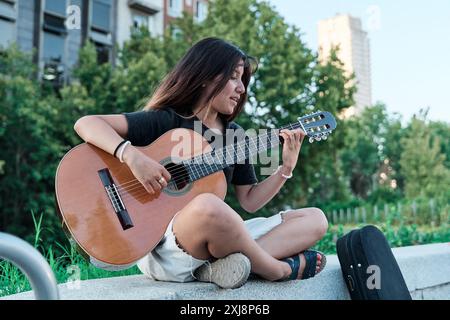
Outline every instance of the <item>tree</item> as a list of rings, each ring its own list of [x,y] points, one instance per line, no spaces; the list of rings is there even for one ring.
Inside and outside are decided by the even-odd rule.
[[[78,63],[72,74],[72,82],[58,91],[46,90],[36,79],[31,59],[13,50],[1,57],[0,100],[2,107],[0,111],[0,132],[4,175],[0,175],[1,204],[3,208],[1,226],[19,235],[32,234],[33,226],[29,212],[45,212],[56,233],[62,234],[55,211],[54,196],[54,178],[57,166],[64,153],[82,141],[74,132],[73,126],[77,119],[88,114],[122,113],[140,109],[159,82],[193,43],[207,36],[217,36],[236,44],[259,61],[259,68],[249,88],[249,103],[237,121],[246,129],[273,128],[295,122],[299,116],[321,108],[335,114],[351,104],[352,91],[335,60],[325,65],[320,65],[315,54],[302,42],[300,30],[285,23],[282,17],[267,3],[254,0],[217,0],[210,3],[208,18],[202,23],[193,22],[191,15],[185,14],[179,19],[160,37],[154,37],[143,29],[134,30],[131,39],[118,49],[119,60],[114,69],[110,63],[98,64],[95,46],[89,42],[81,49]],[[342,196],[345,192],[340,190],[334,193],[332,185],[346,186],[344,182],[336,179],[334,174],[341,169],[334,150],[339,147],[339,136],[335,135],[336,144],[331,141],[311,147],[305,142],[293,179],[289,180],[278,196],[257,214],[269,215],[285,206],[294,207]],[[227,202],[246,218],[234,195],[234,191],[231,187]],[[260,180],[265,178],[259,171],[261,166],[255,166]],[[320,92],[327,93],[321,97]]]
[[[430,130],[426,122],[426,112],[422,112],[419,116],[413,116],[406,135],[402,140],[404,147],[400,160],[401,171],[405,180],[405,194],[409,199],[422,196],[433,198],[434,197],[443,197],[448,196],[448,187],[450,184],[450,174],[449,169],[445,167],[445,155],[441,150],[440,140],[439,137],[432,138]]]
[[[446,122],[440,121],[430,121],[429,124],[430,132],[433,139],[438,137],[440,144],[441,152],[445,155],[445,159],[444,164],[448,170],[450,167],[450,142],[449,144],[450,138],[450,124]]]
[[[1,72],[0,79],[0,117],[2,121],[0,146],[4,163],[4,174],[0,176],[0,202],[2,218],[0,222],[0,229],[8,231],[24,236],[32,224],[31,211],[37,212],[42,209],[53,207],[53,181],[58,157],[61,151],[60,144],[52,136],[53,124],[57,122],[55,106],[42,94],[41,88],[35,77],[36,69],[32,62],[32,55],[20,52],[15,45],[5,50],[0,57]]]
[[[351,83],[353,76],[347,76],[344,71],[343,63],[339,59],[337,55],[338,49],[333,47],[327,60],[321,62],[317,61],[314,68],[312,83],[309,89],[312,95],[308,108],[312,111],[318,110],[327,111],[331,113],[335,116],[337,124],[336,131],[328,139],[326,143],[322,143],[310,145],[306,144],[302,151],[303,156],[306,160],[304,165],[301,169],[302,180],[302,189],[308,190],[308,194],[304,202],[299,204],[302,205],[309,203],[319,206],[324,202],[331,201],[339,201],[348,200],[349,196],[349,190],[338,151],[344,147],[344,142],[347,135],[346,123],[339,118],[339,114],[354,103],[353,98],[355,87]]]
[[[401,115],[395,114],[388,117],[387,124],[383,138],[383,144],[382,155],[383,161],[387,170],[389,180],[393,182],[395,186],[397,197],[401,197],[403,195],[404,187],[404,178],[401,172],[400,162],[400,158],[404,148],[402,141],[405,135],[406,131],[401,122]]]
[[[142,109],[148,99],[167,69],[164,59],[155,56],[153,52],[148,52],[139,60],[130,64],[126,69],[119,67],[117,68],[112,81],[111,86],[116,94],[115,99],[115,106],[117,111]]]
[[[387,114],[384,105],[375,105],[375,106],[364,109],[360,116],[353,117],[347,121],[347,132],[345,145],[342,151],[342,159],[344,166],[344,170],[349,179],[352,192],[356,195],[362,198],[366,198],[373,189],[377,183],[378,176],[382,163],[383,138],[387,125]]]
[[[346,83],[350,80],[343,75],[342,65],[338,66],[336,55],[326,66],[318,65],[317,56],[301,41],[302,35],[298,28],[288,25],[280,15],[266,2],[251,0],[236,0],[232,1],[218,0],[211,2],[207,19],[200,25],[193,25],[188,22],[179,20],[175,23],[182,39],[189,43],[208,36],[220,37],[238,45],[245,51],[259,60],[259,67],[249,89],[249,104],[237,120],[245,129],[273,128],[296,122],[297,118],[320,107],[335,114],[338,111],[351,105],[352,88]],[[321,183],[322,176],[317,178],[317,172],[327,172],[323,174],[334,181],[337,163],[334,169],[326,169],[326,164],[336,164],[331,153],[324,146],[329,142],[309,147],[306,140],[294,176],[273,200],[260,211],[260,215],[268,215],[285,206],[299,206],[315,200],[324,200],[318,190],[329,185]],[[227,202],[245,217],[234,196],[234,192],[231,188]],[[331,94],[319,99],[319,91],[326,88]],[[267,177],[260,174],[261,165],[255,165],[260,180]],[[335,195],[328,189],[326,199]],[[323,79],[329,76],[321,85],[317,83],[318,79]],[[274,154],[280,156],[281,151],[274,149]],[[308,190],[315,190],[311,194]],[[342,180],[337,183],[342,185]],[[195,26],[196,30],[190,29]]]

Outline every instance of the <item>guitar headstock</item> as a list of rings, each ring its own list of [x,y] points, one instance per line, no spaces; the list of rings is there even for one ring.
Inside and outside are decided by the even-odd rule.
[[[329,112],[318,111],[298,118],[302,129],[303,129],[309,138],[309,142],[311,143],[315,141],[326,140],[327,138],[332,132],[336,127],[336,121],[333,115]]]

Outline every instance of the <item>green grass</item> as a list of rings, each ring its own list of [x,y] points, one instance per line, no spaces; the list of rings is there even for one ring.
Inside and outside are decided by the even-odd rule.
[[[76,250],[75,245],[64,246],[57,242],[54,244],[58,247],[57,251],[51,243],[45,250],[42,244],[41,234],[42,230],[42,214],[37,220],[32,212],[35,230],[35,234],[33,246],[43,255],[49,264],[55,275],[56,280],[58,284],[65,283],[71,283],[76,280],[84,280],[111,277],[137,274],[141,273],[136,266],[123,271],[108,271],[95,267],[85,260]],[[11,263],[0,259],[0,296],[4,296],[30,290],[32,289],[28,280],[21,270]],[[64,252],[57,257],[55,252]]]
[[[74,245],[64,246],[57,242],[55,244],[57,248],[52,245],[42,245],[41,233],[42,229],[42,214],[37,220],[33,213],[33,218],[35,230],[35,234],[33,245],[46,259],[54,273],[58,284],[67,283],[71,283],[75,280],[84,280],[128,275],[141,274],[136,266],[126,270],[118,271],[108,271],[97,268],[86,261],[76,250]],[[375,225],[382,230],[391,246],[396,247],[431,243],[450,242],[450,229],[447,222],[443,223],[439,226],[409,224],[401,219],[397,216],[391,216],[383,223]],[[20,270],[9,262],[0,260],[0,296],[4,296],[21,292],[31,290],[28,280]],[[361,227],[365,224],[334,224],[330,223],[328,233],[316,244],[315,249],[319,250],[327,254],[336,254],[336,243],[337,239],[353,229]]]

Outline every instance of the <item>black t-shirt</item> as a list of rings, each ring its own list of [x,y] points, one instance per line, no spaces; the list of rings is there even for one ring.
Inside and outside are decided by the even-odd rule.
[[[200,121],[197,117],[186,119],[178,114],[171,108],[163,108],[161,109],[124,113],[128,123],[128,134],[127,138],[134,146],[147,146],[163,134],[168,131],[175,128],[185,128],[194,130],[194,121]],[[248,160],[244,163],[237,163],[223,169],[227,183],[231,183],[237,185],[252,185],[258,182],[257,180],[253,165]],[[225,122],[225,129],[242,129],[239,125],[234,122]],[[209,129],[202,122],[202,134]],[[214,135],[207,141],[212,143],[214,139],[211,139]]]

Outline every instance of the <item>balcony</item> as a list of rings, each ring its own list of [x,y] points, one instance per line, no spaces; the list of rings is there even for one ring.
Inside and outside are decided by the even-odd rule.
[[[161,11],[162,9],[160,6],[155,3],[155,1],[147,0],[128,0],[128,5],[129,7],[142,12],[146,13],[150,15],[153,15]]]

